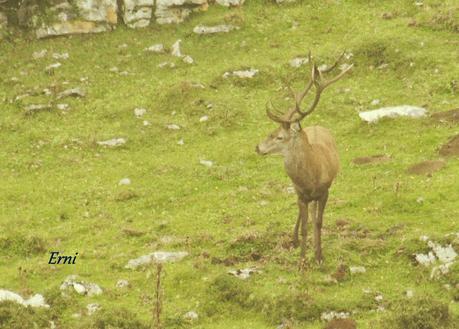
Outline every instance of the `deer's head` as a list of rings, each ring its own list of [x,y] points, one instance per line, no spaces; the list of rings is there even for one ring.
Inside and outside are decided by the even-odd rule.
[[[312,66],[311,77],[309,81],[302,92],[296,94],[289,86],[289,89],[295,101],[295,106],[283,114],[275,113],[271,102],[267,102],[266,110],[267,116],[272,120],[280,125],[277,129],[270,133],[266,139],[256,146],[256,152],[261,155],[274,154],[278,154],[285,155],[290,148],[291,142],[301,134],[302,130],[300,122],[307,116],[313,112],[319,102],[322,91],[329,86],[343,77],[352,67],[352,65],[349,66],[336,76],[329,80],[324,80],[322,75],[335,69],[344,54],[344,52],[336,61],[333,65],[328,68],[320,71],[317,66],[312,60],[310,53],[309,56],[309,62]],[[315,96],[313,101],[307,110],[301,110],[301,103],[313,86],[315,87]]]

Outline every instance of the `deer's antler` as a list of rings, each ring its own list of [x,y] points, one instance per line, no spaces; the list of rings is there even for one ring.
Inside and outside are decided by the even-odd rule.
[[[278,115],[273,114],[269,108],[267,108],[267,114],[273,121],[281,123],[289,123],[298,122],[314,111],[319,102],[322,91],[335,82],[342,78],[354,65],[351,65],[345,69],[340,74],[329,80],[324,80],[322,74],[330,72],[335,69],[344,55],[344,52],[340,55],[333,65],[322,71],[319,70],[317,66],[313,61],[309,51],[308,57],[312,67],[311,72],[311,77],[309,81],[302,92],[296,94],[289,88],[292,93],[293,93],[295,101],[295,107],[288,113],[288,117],[285,119]],[[314,85],[316,92],[313,102],[306,111],[301,111],[301,103],[312,87]],[[295,114],[299,115],[294,119]]]

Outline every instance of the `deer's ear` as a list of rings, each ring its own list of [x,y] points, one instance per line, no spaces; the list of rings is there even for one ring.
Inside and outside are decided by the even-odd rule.
[[[301,127],[300,123],[298,122],[294,122],[290,124],[290,129],[295,132],[300,132],[302,128]]]

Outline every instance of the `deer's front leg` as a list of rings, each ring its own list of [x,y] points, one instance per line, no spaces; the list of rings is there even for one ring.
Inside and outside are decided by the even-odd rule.
[[[299,211],[299,219],[301,219],[301,234],[302,238],[301,245],[301,250],[300,254],[301,258],[301,262],[304,262],[306,252],[307,236],[307,231],[308,209],[308,202],[305,202],[299,199],[298,201]]]

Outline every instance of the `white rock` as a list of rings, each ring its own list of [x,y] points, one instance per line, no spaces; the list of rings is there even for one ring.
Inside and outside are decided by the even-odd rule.
[[[252,68],[248,70],[241,70],[230,72],[225,72],[223,76],[225,78],[227,78],[231,76],[236,76],[236,77],[245,79],[246,78],[253,78],[259,71],[258,69],[254,69]]]
[[[180,130],[181,128],[179,125],[175,124],[169,124],[165,127],[167,127],[167,129],[174,130]]]
[[[183,62],[187,63],[188,64],[193,64],[194,62],[193,58],[191,56],[187,55],[183,57]]]
[[[134,111],[135,116],[138,118],[142,117],[145,113],[146,115],[147,110],[143,108],[135,108]]]
[[[111,72],[115,73],[119,72],[119,68],[117,67],[112,67],[108,70]]]
[[[427,112],[426,109],[418,107],[407,105],[400,105],[402,106],[388,107],[370,111],[360,112],[359,115],[362,120],[367,122],[372,123],[376,122],[382,118],[389,117],[387,118],[392,118],[400,116],[405,116],[414,118],[418,118],[425,117]]]
[[[144,120],[143,123],[144,126],[150,126],[150,122],[146,120]]]
[[[60,99],[66,97],[85,97],[86,94],[85,91],[80,88],[71,88],[60,92],[57,96],[57,98]]]
[[[237,6],[241,6],[245,1],[246,0],[216,0],[217,4],[227,7]]]
[[[124,2],[123,20],[129,28],[142,28],[148,26],[150,23],[152,16],[154,4],[154,0],[122,0],[123,4]]]
[[[425,235],[423,235],[419,237],[419,240],[425,242],[427,242],[429,239],[429,237]]]
[[[327,322],[331,321],[335,319],[344,319],[348,318],[350,314],[347,312],[342,312],[330,311],[328,312],[323,312],[320,317],[322,321],[327,321]]]
[[[199,122],[205,122],[209,120],[209,117],[206,115],[202,116],[199,120]]]
[[[188,320],[197,320],[199,316],[198,315],[195,311],[190,311],[184,314],[184,318]]]
[[[65,111],[69,109],[69,105],[64,103],[60,103],[55,106],[60,110]]]
[[[66,52],[62,53],[53,53],[52,57],[55,59],[60,60],[58,59],[62,59],[64,60],[69,58],[69,54]]]
[[[176,64],[175,66],[175,63],[169,62],[163,62],[157,65],[159,66],[157,67],[162,68],[175,68]]]
[[[414,297],[414,291],[410,289],[406,291],[406,296],[407,298],[411,298]]]
[[[259,273],[260,271],[255,268],[244,268],[246,269],[242,269],[232,270],[228,271],[228,273],[240,279],[244,280],[248,279],[251,275],[255,273]]]
[[[127,142],[126,141],[124,138],[115,138],[113,139],[112,139],[104,141],[98,141],[97,144],[102,146],[115,147],[123,145]]]
[[[435,255],[431,252],[427,253],[429,254],[416,254],[415,257],[416,261],[420,264],[424,266],[428,266],[434,263],[435,263],[436,259]]]
[[[95,303],[91,303],[86,306],[87,310],[87,314],[90,316],[94,314],[96,312],[101,309],[101,306],[99,304]]]
[[[237,26],[231,25],[219,25],[211,26],[197,25],[193,30],[194,33],[199,34],[208,34],[223,33],[227,33],[234,30],[238,30],[241,29]]]
[[[380,302],[383,300],[383,296],[380,294],[379,294],[375,296],[375,301]]]
[[[124,178],[120,180],[118,184],[118,185],[122,186],[120,185],[129,185],[131,184],[131,180],[128,178]]]
[[[155,9],[156,22],[159,24],[174,24],[183,22],[193,11],[200,10],[205,10],[208,5],[208,0],[156,0],[156,11]]]
[[[40,294],[36,294],[34,295],[30,298],[26,300],[21,296],[18,294],[8,290],[0,289],[0,302],[6,301],[10,301],[15,302],[24,306],[39,307],[49,308],[49,306],[45,301],[44,297]]]
[[[362,273],[366,273],[366,268],[362,266],[350,266],[350,273],[353,274]]]
[[[376,105],[380,104],[380,100],[379,99],[375,99],[371,101],[371,105],[375,106]]]
[[[41,49],[43,50],[33,52],[32,56],[34,60],[40,59],[46,56],[47,54],[47,50],[45,49]]]
[[[55,69],[59,68],[62,64],[58,62],[59,63],[54,63],[47,66],[45,69],[46,72],[51,72]]]
[[[121,279],[117,281],[116,286],[116,287],[121,289],[124,288],[128,287],[130,285],[128,281],[123,279]]]
[[[135,259],[129,260],[125,268],[131,269],[135,269],[141,266],[147,265],[153,263],[163,263],[179,261],[189,254],[186,252],[172,252],[158,251],[153,253],[141,256]]]
[[[182,57],[183,55],[181,53],[180,46],[181,40],[179,39],[172,45],[171,54],[173,56],[178,57]]]
[[[457,254],[451,245],[444,247],[431,241],[428,242],[429,247],[431,247],[436,256],[442,264],[453,262],[457,258]]]
[[[86,292],[86,288],[83,284],[76,282],[74,284],[73,282],[73,287],[76,292],[81,295],[82,295],[86,294],[87,290]]]
[[[309,59],[304,57],[298,57],[289,61],[289,65],[292,67],[297,68],[302,66],[303,65],[307,64],[309,61]]]
[[[184,141],[185,140],[181,139],[176,143],[179,145],[184,145]]]
[[[165,49],[164,45],[162,44],[155,44],[145,49],[145,51],[156,53],[164,53]]]
[[[441,265],[433,267],[432,269],[430,278],[433,279],[438,279],[440,276],[445,275],[449,273],[449,269],[454,263],[455,262],[451,262],[449,263],[441,264]]]
[[[200,160],[200,164],[205,166],[209,168],[213,166],[213,162],[209,160]]]

